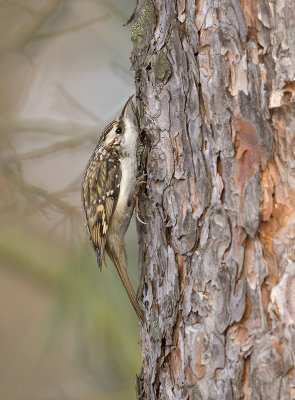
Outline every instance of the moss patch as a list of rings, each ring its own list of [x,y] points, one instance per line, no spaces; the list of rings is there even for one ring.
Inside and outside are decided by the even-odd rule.
[[[137,21],[133,24],[131,34],[131,39],[135,47],[139,47],[140,48],[144,46],[144,40],[147,34],[149,27],[154,25],[156,19],[155,10],[152,0],[146,0],[142,9],[139,14]]]
[[[166,54],[165,53],[161,51],[155,57],[153,64],[155,75],[158,80],[161,80],[168,79],[171,73],[171,66]]]

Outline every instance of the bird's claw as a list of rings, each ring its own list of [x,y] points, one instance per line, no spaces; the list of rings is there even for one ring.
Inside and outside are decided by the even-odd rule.
[[[133,200],[134,201],[135,199],[135,209],[136,217],[139,222],[143,224],[148,224],[142,220],[139,216],[138,193],[139,195],[140,187],[143,184],[147,184],[147,181],[143,180],[144,177],[148,175],[147,174],[143,174],[143,175],[139,177],[135,185],[135,187],[133,195],[129,198],[128,203],[129,206]]]

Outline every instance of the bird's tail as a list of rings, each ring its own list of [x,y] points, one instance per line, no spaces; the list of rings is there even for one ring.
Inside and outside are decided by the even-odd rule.
[[[116,237],[116,240],[110,240],[110,237],[106,244],[106,251],[114,264],[128,296],[133,307],[136,313],[142,324],[144,323],[144,316],[143,312],[138,303],[133,288],[131,284],[128,276],[126,267],[127,263],[126,254],[123,241],[120,238]]]
[[[115,264],[116,268],[124,287],[132,305],[136,313],[142,324],[144,323],[144,314],[137,301],[135,293],[129,279],[126,268],[122,265],[121,261],[117,260],[113,260],[114,264]]]

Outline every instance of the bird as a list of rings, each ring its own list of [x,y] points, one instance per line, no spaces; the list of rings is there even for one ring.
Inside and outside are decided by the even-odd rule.
[[[144,323],[144,314],[138,303],[127,273],[127,259],[124,241],[124,237],[131,220],[134,208],[134,196],[137,179],[137,143],[139,132],[138,124],[131,96],[126,103],[120,115],[108,125],[103,131],[96,147],[87,164],[83,177],[81,194],[85,224],[90,241],[95,253],[98,266],[101,271],[106,252],[115,266],[132,305],[140,321]]]

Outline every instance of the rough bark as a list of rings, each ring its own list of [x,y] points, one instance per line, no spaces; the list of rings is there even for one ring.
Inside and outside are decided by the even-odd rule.
[[[146,319],[142,334],[143,370],[137,381],[137,399],[290,399],[295,397],[294,353],[295,343],[295,253],[294,246],[295,228],[295,156],[294,152],[295,126],[294,104],[295,94],[295,9],[293,0],[177,0],[139,0],[132,30],[133,50],[132,61],[135,72],[141,126],[145,134],[146,153],[143,162],[149,181],[140,198],[141,215],[148,225],[139,225],[140,249],[140,266],[144,284],[142,298]]]

